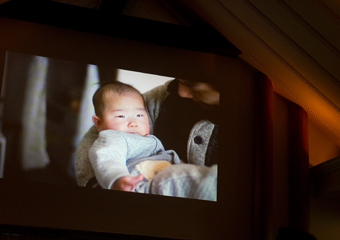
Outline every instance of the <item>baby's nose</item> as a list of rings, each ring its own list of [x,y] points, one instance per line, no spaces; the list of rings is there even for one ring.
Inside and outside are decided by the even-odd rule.
[[[137,123],[135,121],[131,121],[130,123],[129,121],[129,127],[137,127]]]

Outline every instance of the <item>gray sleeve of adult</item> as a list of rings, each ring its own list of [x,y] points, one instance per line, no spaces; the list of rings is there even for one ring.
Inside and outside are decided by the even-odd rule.
[[[203,166],[208,164],[206,162],[208,147],[209,149],[209,144],[211,140],[212,134],[215,127],[215,124],[207,120],[201,120],[195,124],[191,130],[188,140],[187,145],[187,155],[188,163],[194,164],[199,166]]]
[[[168,86],[168,84],[172,81],[168,81],[163,85],[161,85],[143,94],[144,99],[146,107],[147,108],[150,120],[150,124],[151,134],[153,134],[153,128],[158,117],[160,110],[161,107],[164,101],[168,96],[169,94],[167,90]]]
[[[95,177],[95,173],[94,172],[88,156],[89,151],[94,142],[98,137],[98,132],[95,126],[92,126],[89,130],[84,136],[82,140],[77,148],[75,160],[75,173],[78,185],[81,186],[86,186],[86,185],[91,178]]]

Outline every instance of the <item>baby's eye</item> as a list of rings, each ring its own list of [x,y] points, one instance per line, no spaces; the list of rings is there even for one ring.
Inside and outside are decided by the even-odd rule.
[[[137,117],[143,117],[143,114],[137,114]]]
[[[125,118],[125,116],[123,115],[119,115],[116,117],[121,118]]]

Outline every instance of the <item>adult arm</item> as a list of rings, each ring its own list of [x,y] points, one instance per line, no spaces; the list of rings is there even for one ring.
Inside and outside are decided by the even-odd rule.
[[[160,109],[165,99],[168,97],[169,93],[167,90],[168,86],[171,81],[169,81],[164,84],[154,88],[143,94],[145,105],[148,111],[150,120],[150,126],[151,132],[153,135],[153,130],[155,123],[160,111]]]
[[[95,178],[95,174],[91,164],[89,160],[88,155],[90,149],[94,142],[98,137],[98,132],[95,126],[92,126],[89,130],[84,136],[78,147],[76,152],[75,163],[75,173],[78,185],[81,186],[86,186],[89,181],[94,178]]]

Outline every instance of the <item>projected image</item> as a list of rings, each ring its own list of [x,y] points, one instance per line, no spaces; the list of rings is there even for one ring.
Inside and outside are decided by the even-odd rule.
[[[2,153],[0,173],[4,179],[11,179],[32,181],[135,192],[213,201],[217,201],[217,168],[219,109],[220,94],[217,87],[210,84],[191,80],[160,76],[115,68],[97,66],[17,53],[7,52],[5,68],[1,90],[3,102],[1,138]]]

